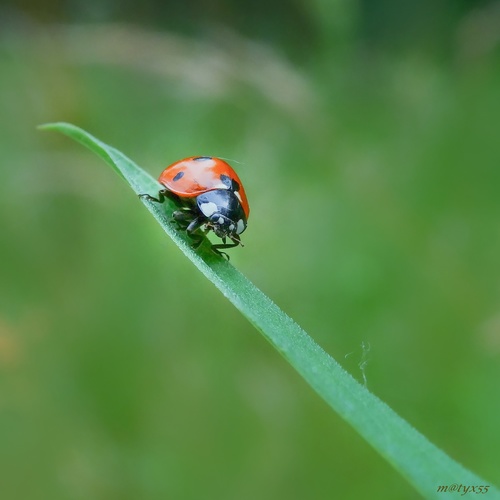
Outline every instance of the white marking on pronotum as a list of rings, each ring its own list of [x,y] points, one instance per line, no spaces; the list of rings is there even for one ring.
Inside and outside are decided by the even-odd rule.
[[[234,191],[235,196],[237,197],[241,204],[242,200],[240,193],[238,191]]]
[[[237,234],[241,234],[244,230],[245,229],[245,225],[242,219],[239,219],[237,223]]]
[[[200,204],[200,209],[205,216],[209,217],[214,214],[217,210],[217,205],[213,202],[208,202]]]
[[[224,219],[223,217],[219,217],[218,222],[218,224],[222,225],[224,223]]]

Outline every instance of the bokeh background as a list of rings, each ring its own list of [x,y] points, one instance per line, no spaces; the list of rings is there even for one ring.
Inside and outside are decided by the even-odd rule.
[[[3,1],[0,10],[0,491],[2,499],[297,499],[420,498],[411,487],[317,396],[230,304],[203,278],[168,239],[126,185],[102,161],[65,137],[34,129],[39,123],[63,120],[77,124],[126,153],[155,176],[169,163],[189,155],[216,155],[231,159],[245,183],[252,209],[244,247],[231,251],[231,261],[307,330],[345,368],[451,456],[492,483],[500,483],[500,194],[500,1],[405,0],[401,2],[330,0],[116,2],[112,0]]]

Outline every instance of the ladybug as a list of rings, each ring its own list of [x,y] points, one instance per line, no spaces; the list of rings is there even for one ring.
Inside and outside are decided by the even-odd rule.
[[[246,228],[249,215],[249,206],[245,192],[238,176],[231,166],[222,159],[206,156],[195,156],[186,158],[174,163],[163,170],[158,179],[163,188],[158,192],[158,199],[145,193],[139,197],[160,203],[164,202],[165,198],[173,200],[179,208],[172,215],[179,227],[186,230],[188,235],[194,240],[193,247],[197,249],[203,240],[203,236],[211,230],[222,240],[222,244],[212,245],[212,250],[217,254],[226,256],[229,260],[228,254],[220,250],[242,245],[240,235]],[[232,241],[227,244],[227,239]]]

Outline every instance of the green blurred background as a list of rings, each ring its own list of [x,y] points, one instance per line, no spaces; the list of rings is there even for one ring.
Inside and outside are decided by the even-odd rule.
[[[411,487],[348,426],[333,413],[234,308],[185,259],[128,188],[100,159],[60,135],[35,131],[36,124],[61,120],[73,122],[118,148],[156,176],[168,163],[193,154],[231,158],[246,186],[252,211],[243,247],[231,252],[231,261],[298,322],[354,376],[368,387],[446,452],[491,483],[500,483],[500,365],[500,1],[373,1],[323,0],[140,2],[57,0],[45,2],[6,0],[0,8],[0,491],[1,499],[297,499],[420,498]]]

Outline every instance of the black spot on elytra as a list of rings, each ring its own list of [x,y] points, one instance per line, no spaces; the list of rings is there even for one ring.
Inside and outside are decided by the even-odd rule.
[[[238,191],[240,190],[240,186],[238,182],[232,179],[228,176],[224,174],[220,174],[220,179],[226,187],[234,192],[234,191]]]
[[[221,174],[220,177],[220,179],[225,186],[229,189],[231,189],[232,185],[231,179],[226,175],[225,174]]]
[[[201,157],[197,157],[193,158],[193,161],[198,161],[211,160],[212,158],[213,157],[203,156],[199,156]]]
[[[173,182],[180,180],[184,175],[184,173],[185,172],[181,171],[177,173],[172,180],[175,181]]]

